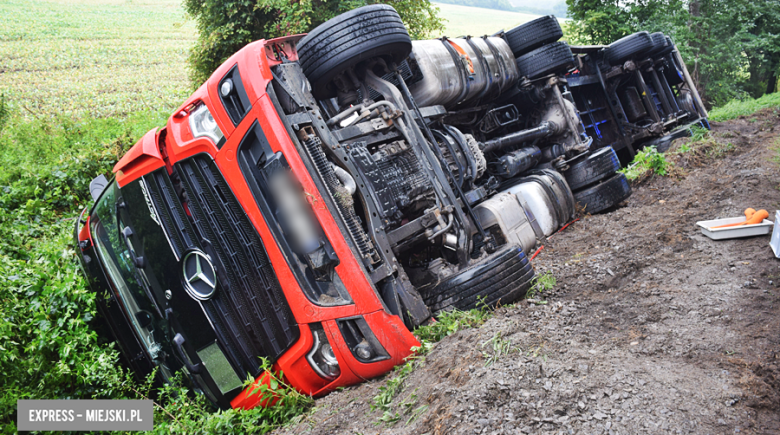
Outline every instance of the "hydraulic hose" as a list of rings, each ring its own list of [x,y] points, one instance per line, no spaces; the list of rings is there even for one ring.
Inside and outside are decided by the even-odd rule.
[[[334,173],[339,180],[350,195],[354,194],[356,190],[356,183],[354,179],[347,171],[340,167],[333,164],[332,165]]]

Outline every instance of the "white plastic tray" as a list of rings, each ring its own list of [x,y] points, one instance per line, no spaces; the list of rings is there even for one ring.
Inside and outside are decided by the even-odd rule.
[[[747,218],[743,217],[728,218],[697,222],[696,225],[700,227],[703,234],[711,239],[716,240],[756,236],[769,234],[772,230],[774,223],[766,219],[761,223],[757,224],[722,228],[711,229],[711,227],[735,223],[744,222]]]
[[[777,210],[775,218],[776,218],[774,227],[772,235],[770,241],[770,245],[776,257],[780,259],[780,210]]]

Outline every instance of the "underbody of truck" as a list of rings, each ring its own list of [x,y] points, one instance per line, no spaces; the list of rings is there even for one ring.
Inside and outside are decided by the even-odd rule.
[[[91,187],[96,204],[84,212],[75,230],[83,266],[98,299],[99,310],[132,370],[142,376],[156,369],[161,382],[184,369],[191,384],[219,406],[248,408],[266,403],[241,382],[249,376],[258,384],[269,381],[260,359],[266,357],[294,388],[313,396],[383,374],[404,360],[418,343],[410,331],[442,311],[509,304],[524,296],[535,275],[527,254],[581,211],[595,213],[616,206],[631,194],[614,150],[632,152],[644,142],[668,139],[692,123],[706,122],[695,90],[687,80],[669,82],[669,61],[680,76],[685,72],[673,47],[657,59],[642,49],[622,56],[620,65],[610,65],[609,47],[582,47],[573,51],[561,38],[556,18],[544,17],[496,36],[411,41],[396,11],[386,5],[371,5],[342,14],[305,35],[253,42],[231,57],[170,118],[165,128],[148,132],[115,166],[115,179],[96,178]]]

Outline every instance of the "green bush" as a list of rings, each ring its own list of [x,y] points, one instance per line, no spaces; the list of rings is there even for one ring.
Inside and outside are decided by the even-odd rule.
[[[0,369],[4,373],[0,398],[0,421],[7,422],[4,431],[12,431],[17,399],[94,398],[128,398],[127,375],[117,364],[118,352],[111,346],[99,346],[97,336],[89,324],[96,314],[95,297],[87,288],[77,265],[72,246],[73,227],[79,205],[86,204],[86,185],[94,174],[108,171],[113,158],[106,158],[107,150],[91,149],[77,156],[67,155],[47,165],[4,168],[4,186],[0,186],[0,288],[4,289],[0,303]]]
[[[262,397],[277,399],[273,407],[259,407],[249,410],[215,410],[202,394],[193,395],[185,385],[182,372],[178,372],[170,384],[166,385],[155,394],[156,404],[154,411],[154,433],[160,434],[177,433],[194,433],[217,434],[224,433],[237,434],[266,433],[302,416],[313,404],[313,399],[298,392],[284,382],[280,374],[275,374],[271,379],[269,385],[262,385],[252,391]],[[146,391],[134,391],[138,398],[149,397],[151,376],[144,387]],[[270,372],[271,364],[266,360],[262,360],[261,368]],[[247,386],[252,381],[248,379]]]
[[[672,164],[668,161],[663,153],[659,153],[654,145],[638,151],[630,165],[620,170],[630,180],[635,180],[650,174],[654,174],[662,176],[666,175]]]

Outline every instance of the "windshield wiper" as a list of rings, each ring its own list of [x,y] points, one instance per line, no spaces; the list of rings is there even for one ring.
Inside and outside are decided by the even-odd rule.
[[[115,203],[115,208],[117,224],[117,229],[124,244],[125,248],[129,254],[134,267],[133,273],[136,279],[144,291],[147,297],[151,302],[160,318],[164,318],[163,313],[156,300],[152,292],[151,286],[148,281],[144,271],[145,265],[144,256],[137,256],[129,237],[133,237],[134,233],[130,226],[124,224],[120,216],[120,209],[126,208],[124,201]]]

